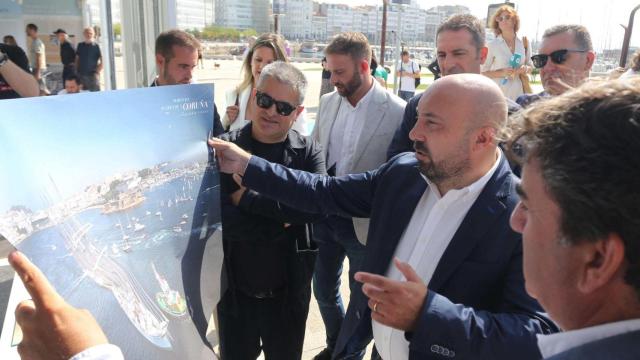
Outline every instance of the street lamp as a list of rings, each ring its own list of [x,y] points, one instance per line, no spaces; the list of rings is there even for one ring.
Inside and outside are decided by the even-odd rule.
[[[625,67],[628,53],[630,40],[633,29],[633,25],[635,13],[640,7],[640,4],[631,11],[629,19],[628,26],[627,27],[623,26],[625,32],[621,54],[619,66],[623,68]]]

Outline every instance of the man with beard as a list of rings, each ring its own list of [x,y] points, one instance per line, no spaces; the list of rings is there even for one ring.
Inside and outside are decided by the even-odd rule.
[[[439,26],[436,37],[437,61],[442,76],[463,73],[481,74],[481,65],[485,62],[488,50],[485,44],[485,33],[483,23],[473,15],[461,14],[452,16]],[[389,159],[402,152],[413,151],[413,143],[409,137],[409,133],[416,123],[418,103],[423,93],[421,93],[410,99],[405,108],[402,124],[398,127],[386,154]],[[511,99],[506,99],[509,114],[516,112],[522,108]]]
[[[531,57],[534,67],[539,68],[544,91],[538,94],[525,94],[518,97],[515,102],[525,107],[541,98],[559,95],[581,84],[589,77],[589,73],[595,59],[591,38],[587,29],[581,25],[557,25],[545,31],[538,54]]]
[[[477,74],[458,74],[442,78],[428,88],[418,105],[418,120],[410,134],[417,152],[399,155],[375,170],[355,175],[328,177],[292,170],[250,155],[232,144],[215,139],[208,142],[216,149],[221,171],[242,175],[244,186],[302,211],[357,217],[367,217],[371,219],[365,258],[355,279],[363,284],[362,291],[354,292],[333,353],[333,358],[342,359],[363,348],[373,335],[380,358],[400,358],[527,359],[540,359],[536,334],[558,331],[556,326],[545,316],[537,302],[525,292],[522,268],[522,237],[509,227],[509,217],[518,200],[516,190],[517,179],[511,172],[504,155],[497,145],[507,118],[507,106],[500,88],[490,79]]]
[[[198,51],[201,47],[200,42],[192,35],[181,30],[174,29],[166,31],[160,34],[156,40],[155,48],[157,75],[150,87],[169,85],[188,84],[192,83],[193,73],[198,61]],[[216,105],[214,105],[213,136],[221,135],[224,131]]]
[[[365,261],[356,278],[365,283],[363,290],[352,297],[344,325],[340,333],[334,358],[344,358],[344,354],[370,340],[373,331],[377,347],[384,359],[396,358],[541,359],[535,334],[558,331],[534,300],[526,294],[523,277],[521,237],[509,227],[509,218],[518,201],[516,193],[517,180],[511,173],[503,154],[496,144],[498,135],[506,121],[506,104],[500,88],[490,79],[480,75],[462,74],[443,78],[427,89],[418,106],[419,119],[410,136],[415,141],[416,153],[400,155],[375,170],[355,175],[329,177],[290,169],[249,154],[233,143],[211,138],[209,145],[216,149],[221,171],[241,175],[243,186],[306,212],[339,214],[372,218]],[[110,345],[95,320],[84,311],[76,309],[65,303],[37,269],[22,255],[16,252],[8,257],[33,299],[20,303],[15,314],[26,335],[17,350],[34,358],[44,358],[53,353],[68,357],[85,350],[94,354],[112,354],[99,359],[123,359],[120,353]],[[591,268],[607,268],[620,263],[582,256]],[[522,205],[514,215],[514,226],[518,231],[527,232]],[[535,221],[547,215],[530,210],[528,216]],[[591,277],[592,282],[602,284],[602,277],[597,274]],[[548,276],[535,283],[544,290]],[[531,200],[531,183],[522,187]],[[543,260],[554,254],[540,251]],[[622,271],[615,271],[616,277],[622,282]],[[626,127],[638,126],[631,118]],[[627,296],[634,291],[626,287]],[[469,101],[458,102],[461,96]]]
[[[362,33],[346,32],[336,36],[324,50],[327,61],[327,70],[331,73],[330,82],[337,90],[323,96],[320,101],[316,125],[312,135],[322,144],[329,174],[334,175],[343,175],[373,170],[386,160],[386,149],[401,119],[405,103],[398,97],[388,92],[372,77],[370,69],[371,51],[368,41]],[[349,278],[351,294],[362,292],[352,277],[359,268],[364,256],[368,221],[347,216],[330,216],[327,220],[314,225],[314,238],[319,248],[313,279],[313,288],[325,326],[327,347],[313,359],[319,360],[330,359],[345,315],[343,303],[339,290],[343,263],[346,255],[349,260]],[[358,354],[363,352],[365,343],[362,348],[353,350]]]

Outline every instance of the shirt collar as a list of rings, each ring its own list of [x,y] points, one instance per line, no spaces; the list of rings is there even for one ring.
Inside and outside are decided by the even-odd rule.
[[[486,185],[497,169],[502,157],[502,151],[497,150],[497,156],[493,166],[489,169],[487,173],[473,183],[465,187],[458,189],[453,189],[449,190],[445,196],[451,193],[451,197],[458,198],[468,194],[472,194],[479,193],[484,187]],[[420,174],[427,183],[429,191],[435,195],[438,200],[442,198],[442,197],[436,185],[427,178],[424,174],[420,173]]]
[[[539,348],[543,358],[547,358],[566,351],[573,348],[606,338],[638,330],[640,330],[640,319],[631,319],[622,321],[604,324],[581,329],[547,335],[537,334]]]

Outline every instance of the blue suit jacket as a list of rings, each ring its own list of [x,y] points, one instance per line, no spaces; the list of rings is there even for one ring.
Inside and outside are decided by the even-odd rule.
[[[597,360],[604,359],[627,360],[635,360],[640,359],[640,331],[633,331],[635,332],[626,333],[606,338],[593,342],[588,343],[568,350],[548,358],[548,360]]]
[[[503,155],[499,166],[467,214],[444,253],[428,286],[429,292],[414,332],[410,335],[410,359],[441,359],[452,356],[467,359],[540,359],[535,333],[557,332],[555,325],[545,316],[537,302],[526,294],[522,270],[522,250],[521,237],[510,229],[509,217],[518,200],[515,190],[516,181]],[[378,169],[365,173],[334,178],[291,170],[252,156],[244,176],[245,185],[257,191],[303,211],[355,217],[371,217],[366,254],[361,270],[377,274],[386,273],[397,245],[427,184],[420,175],[414,153],[405,153],[395,157]],[[359,291],[352,299],[338,339],[334,355],[341,355],[368,343],[372,337],[370,310],[367,305],[367,297]]]

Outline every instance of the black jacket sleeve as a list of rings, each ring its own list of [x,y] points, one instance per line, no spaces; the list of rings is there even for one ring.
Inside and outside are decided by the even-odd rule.
[[[414,152],[413,143],[409,137],[409,133],[416,123],[417,119],[417,106],[422,94],[422,92],[412,98],[406,105],[402,122],[400,126],[396,131],[387,151],[387,161],[396,155],[405,152]]]

